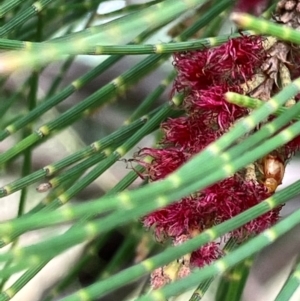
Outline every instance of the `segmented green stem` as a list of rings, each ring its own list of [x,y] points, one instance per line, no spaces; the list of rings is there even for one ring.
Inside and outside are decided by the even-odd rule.
[[[34,3],[29,7],[20,12],[20,13],[5,24],[0,28],[0,36],[4,36],[9,32],[18,26],[22,24],[30,18],[41,12],[46,6],[52,2],[51,0],[39,0]]]
[[[266,20],[253,17],[247,14],[239,13],[235,13],[231,15],[231,19],[241,27],[252,30],[258,34],[270,35],[270,36],[279,38],[281,40],[288,41],[296,44],[300,44],[300,38],[299,31],[287,26],[283,26]]]

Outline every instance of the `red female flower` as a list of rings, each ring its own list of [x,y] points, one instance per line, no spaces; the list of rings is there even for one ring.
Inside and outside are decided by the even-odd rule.
[[[158,180],[163,178],[180,166],[185,162],[187,157],[185,153],[181,150],[174,148],[162,149],[142,148],[136,155],[134,161],[138,162],[140,165],[144,166],[146,170],[143,175],[149,177],[153,181]],[[142,159],[149,155],[153,159],[149,164]]]
[[[207,49],[200,51],[190,51],[182,53],[178,53],[174,55],[174,65],[178,72],[178,75],[175,81],[174,87],[177,92],[185,91],[206,89],[216,85],[228,85],[228,87],[237,87],[242,83],[250,80],[261,66],[266,54],[262,41],[262,37],[258,36],[242,36],[239,38],[231,39],[226,43],[218,47]]]
[[[244,116],[247,115],[248,111],[247,109],[228,103],[225,99],[224,94],[229,91],[234,92],[241,93],[242,89],[237,87],[233,87],[229,88],[226,84],[221,86],[213,86],[208,89],[204,90],[191,91],[189,95],[185,100],[185,105],[192,111],[202,109],[204,115],[210,112],[214,115],[219,128],[223,130],[229,128],[235,121]]]
[[[258,36],[243,36],[231,40],[218,47],[196,51],[191,51],[174,54],[174,65],[179,73],[174,83],[173,91],[186,93],[183,105],[187,115],[177,118],[169,119],[161,125],[164,136],[160,149],[143,148],[134,160],[144,166],[146,170],[144,174],[153,181],[160,180],[175,170],[195,154],[202,150],[228,130],[236,120],[247,115],[249,110],[227,103],[224,98],[224,94],[228,91],[243,93],[241,85],[252,79],[255,74],[259,71],[266,57],[266,52],[263,47],[262,38]],[[154,229],[157,240],[161,241],[167,238],[171,238],[175,244],[183,237],[192,238],[194,233],[200,233],[235,216],[257,204],[268,197],[270,193],[263,183],[243,179],[243,173],[237,174],[195,193],[159,210],[154,211],[143,218],[145,227]],[[279,215],[280,207],[257,218],[231,233],[232,236],[242,240],[253,234],[263,231],[277,221]],[[191,253],[189,265],[199,267],[210,263],[221,255],[219,244],[214,241]],[[164,283],[171,280],[161,277],[163,269],[155,271],[153,283]],[[189,273],[191,267],[185,263],[177,277]],[[149,164],[143,160],[145,156],[150,156],[152,160]],[[289,148],[295,148],[291,142]]]
[[[202,267],[211,263],[219,258],[223,253],[218,244],[214,242],[210,242],[199,249],[191,253],[191,265],[194,267]]]
[[[164,135],[162,142],[163,145],[168,146],[173,146],[182,149],[186,152],[190,154],[194,154],[198,152],[204,148],[209,144],[217,139],[221,135],[214,124],[211,123],[216,119],[214,115],[209,113],[193,112],[194,113],[187,116],[181,117],[174,119],[169,119],[161,125]]]

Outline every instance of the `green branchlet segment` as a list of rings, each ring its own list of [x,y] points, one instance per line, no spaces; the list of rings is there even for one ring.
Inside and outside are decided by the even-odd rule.
[[[29,19],[35,15],[36,15],[42,11],[46,6],[52,2],[51,0],[40,0],[33,3],[33,4],[22,11],[4,25],[0,28],[0,36],[2,37],[6,35],[9,32],[18,26],[19,26]],[[7,6],[3,8],[5,9],[11,9],[12,3],[11,6],[5,5]],[[19,2],[20,1],[14,1],[16,2],[14,3]]]
[[[0,117],[4,117],[6,113],[15,102],[20,101],[20,99],[26,99],[26,94],[27,96],[30,87],[31,77],[29,76],[26,80],[23,85],[18,88],[10,97],[3,102],[0,103]],[[13,123],[14,123],[23,118],[24,118],[23,113],[20,118],[20,116],[14,120],[13,119]],[[0,132],[5,133],[5,131],[1,125]],[[26,113],[32,114],[30,113],[36,109],[34,108],[33,107],[32,111]],[[24,127],[28,125],[28,123],[23,125],[25,126]],[[8,124],[4,126],[8,126]],[[42,71],[41,69],[40,72]]]
[[[100,161],[96,166],[77,182],[52,201],[49,205],[41,210],[39,214],[44,214],[47,212],[52,211],[65,204],[79,192],[85,188],[101,175],[106,170],[129,151],[131,148],[147,134],[153,131],[170,113],[172,109],[170,105],[166,105],[152,118],[151,118],[147,124],[139,130],[134,133],[126,142],[115,150],[105,149],[104,152],[94,156],[73,167],[67,172],[49,181],[52,187],[56,187],[58,186],[72,177],[82,174],[84,170]],[[10,242],[23,232],[24,229],[17,229],[9,235],[6,235],[4,239],[0,240],[0,246],[2,247]],[[85,214],[94,216],[95,211]]]
[[[7,153],[0,155],[0,162],[2,157],[3,162],[5,162],[19,153],[24,149],[32,145],[41,139],[44,135],[48,136],[50,132],[50,128],[52,125],[52,130],[56,130],[56,126],[53,125],[53,123],[57,124],[60,120],[64,124],[67,119],[66,114],[71,118],[73,118],[74,111],[75,110],[71,109],[60,117],[59,120],[56,120],[52,123],[49,124],[42,127],[40,132],[33,133],[8,151]],[[7,187],[2,191],[2,195],[8,194],[36,181],[45,175],[44,171],[39,171],[30,178],[29,176],[30,182],[27,178],[19,180],[22,182],[20,184],[17,182],[14,187]],[[210,18],[212,14],[211,12],[208,12],[204,19],[199,20],[196,24],[184,32],[178,39],[184,39],[195,32],[206,23],[206,20]],[[224,4],[226,1],[216,6],[213,12],[215,14],[219,13],[224,8]],[[153,59],[157,61],[157,56],[149,57],[149,61],[150,67],[153,63]],[[64,162],[62,167],[54,169],[54,171],[64,167],[72,163],[67,164]],[[113,84],[107,85],[113,89],[114,89],[114,83],[119,81],[115,80]],[[21,119],[17,127],[24,126]],[[140,65],[140,69],[142,69],[146,66],[143,64],[144,60]],[[49,101],[45,102],[45,110],[49,108],[46,107],[49,103]],[[36,116],[42,112],[40,110],[35,112]],[[61,99],[67,97],[68,93],[61,98]],[[99,92],[99,97],[101,96],[101,92]],[[174,102],[178,99],[174,98]],[[27,122],[30,121],[28,117]],[[53,105],[54,101],[50,104]],[[104,96],[102,93],[102,97]],[[14,128],[13,126],[10,128]],[[49,173],[52,174],[52,172]]]
[[[2,131],[0,131],[0,140],[2,140],[9,136],[33,121],[38,118],[50,109],[64,100],[71,95],[77,91],[81,89],[94,79],[105,71],[115,63],[123,57],[120,55],[114,55],[116,56],[111,56],[103,62],[82,76],[75,80],[61,91],[54,96],[50,97],[59,82],[59,74],[47,94],[50,98],[49,99],[46,97],[44,102],[40,104],[37,108],[33,110],[12,124],[8,126]],[[140,43],[151,35],[156,29],[156,26],[146,30],[136,37],[134,39],[131,43]],[[71,58],[66,61],[62,68],[64,70],[69,65],[73,58]],[[19,94],[14,97],[12,96],[12,100],[5,102],[9,104],[16,100]],[[24,88],[28,85],[24,84]],[[23,90],[21,88],[20,95]]]
[[[45,20],[47,25],[43,31],[43,40],[47,40],[51,38],[55,33],[60,32],[62,36],[67,35],[69,31],[65,30],[69,25],[78,25],[78,21],[81,20],[86,19],[88,13],[90,13],[89,17],[93,17],[97,8],[99,4],[99,0],[75,0],[68,4],[69,10],[63,14],[59,10],[59,1],[53,1],[44,9],[40,12],[37,12],[37,16],[41,16]],[[32,36],[35,32],[38,26],[38,22],[36,16],[32,18],[20,26],[17,26],[17,32],[12,30],[9,36],[12,40],[25,41],[32,41]],[[23,6],[20,6],[19,11],[22,12],[28,8],[28,3],[22,2]],[[72,9],[73,5],[76,9]],[[77,1],[77,4],[73,4]]]
[[[58,297],[60,293],[64,291],[74,280],[78,275],[78,274],[86,265],[91,259],[92,257],[96,255],[98,250],[106,243],[109,238],[111,234],[111,232],[107,232],[89,245],[86,249],[84,253],[85,253],[83,258],[78,261],[75,265],[68,273],[66,277],[65,276],[61,282],[48,293],[46,298],[43,299],[43,301],[50,301]],[[23,287],[18,287],[14,285],[13,291],[18,291]],[[49,261],[45,261],[46,264]]]
[[[258,34],[268,35],[273,37],[277,37],[278,39],[290,42],[297,44],[300,44],[300,35],[299,31],[287,26],[283,26],[260,18],[255,18],[250,15],[242,13],[235,13],[231,15],[231,19],[241,27],[252,30]]]
[[[5,131],[0,131],[0,140],[2,140],[34,120],[39,117],[48,110],[84,86],[120,59],[122,57],[117,55],[109,58],[92,70],[76,80],[57,94],[38,106],[34,111],[29,113],[25,117],[6,127]],[[127,72],[104,87],[96,92],[90,97],[83,101],[86,105],[84,105],[84,110],[90,106],[91,98],[102,100],[101,102],[97,101],[97,106],[99,106],[110,97],[118,90],[120,91],[126,87]],[[205,15],[196,23],[174,40],[177,41],[185,40],[206,24],[212,17],[220,13],[228,4],[228,0],[221,2]],[[136,79],[141,77],[141,68],[144,75],[146,72],[146,65],[142,65],[145,60],[129,71]],[[153,68],[156,62],[161,63],[160,59],[167,59],[169,55],[163,55],[157,56],[153,55],[145,59],[150,61],[148,65],[149,71]],[[210,39],[204,39],[201,47],[214,46],[218,45],[224,41],[225,37]],[[147,37],[153,30],[152,28],[144,32],[134,40],[134,43],[139,43]],[[36,134],[32,134],[32,137],[28,138],[32,141],[36,141],[40,137]],[[20,151],[24,150],[22,144],[17,146]],[[69,115],[73,115],[76,107],[75,105],[74,112],[72,109]],[[63,115],[62,119],[67,120],[65,115]],[[14,153],[9,156],[17,155]],[[134,80],[128,79],[128,82]],[[0,156],[0,165],[1,163],[1,154]],[[35,142],[27,142],[31,144]],[[93,100],[94,103],[97,100]],[[70,122],[64,126],[70,124]]]
[[[72,65],[76,57],[68,57],[62,64],[59,71],[58,70],[57,74],[52,81],[52,82],[47,92],[45,97],[44,97],[47,102],[49,98],[54,95],[58,88],[65,75],[68,71],[69,69]],[[91,14],[91,16],[86,22],[84,28],[87,28],[92,20],[91,18],[95,17],[94,16],[94,14]],[[67,33],[69,33],[73,31],[74,30],[74,26],[69,26]]]
[[[0,32],[2,37],[8,34],[15,35],[20,39],[24,34],[27,38],[32,36],[38,26],[38,21],[33,17],[42,16],[44,20],[47,20],[47,24],[52,25],[51,28],[47,28],[45,36],[50,36],[57,30],[61,29],[62,25],[67,25],[68,23],[75,22],[86,13],[97,8],[99,1],[95,0],[84,0],[80,1],[74,0],[71,5],[68,4],[69,10],[66,14],[62,15],[59,10],[60,5],[56,2],[48,0],[28,1],[10,0],[4,2],[0,7],[0,18],[12,15],[1,28]],[[15,9],[11,14],[6,14],[10,10]],[[79,2],[76,4],[73,2]]]
[[[149,110],[153,104],[162,94],[175,78],[175,72],[171,72],[164,80],[162,80],[160,84],[150,93],[148,95],[136,110],[131,115],[125,122],[125,124],[126,124],[130,123],[144,114],[149,111]],[[173,101],[174,105],[178,105],[174,103]]]
[[[252,98],[245,96],[242,98],[239,97],[230,99],[230,102],[236,105],[243,107],[254,109],[261,107],[264,103],[264,102],[258,99]],[[275,116],[278,116],[285,113],[289,109],[285,107],[281,107],[275,112],[274,113]],[[294,118],[296,120],[300,120],[300,115],[299,115]]]
[[[27,279],[31,279],[39,272],[40,272],[45,265],[43,262],[34,266],[34,267],[27,271],[18,279],[17,279],[11,287],[5,290],[0,293],[0,300],[3,301],[8,301],[13,298],[18,291],[26,284],[29,282],[25,280]]]
[[[165,105],[157,114],[150,119],[146,125],[139,130],[134,133],[125,143],[112,152],[103,163],[99,163],[93,170],[86,175],[84,177],[77,185],[72,187],[57,199],[59,204],[60,202],[64,203],[70,199],[85,187],[91,183],[113,164],[122,157],[135,145],[147,134],[151,132],[158,127],[162,120],[163,120],[170,115],[172,109],[169,105]],[[95,160],[96,156],[92,156],[90,160]],[[54,181],[50,180],[50,183],[55,183],[55,178],[52,180]],[[60,178],[59,175],[56,179],[58,183]],[[98,158],[94,163],[100,160]]]
[[[89,50],[90,45],[96,45],[100,41],[117,41],[124,37],[133,38],[128,34],[131,32],[143,31],[147,28],[151,27],[155,24],[159,25],[164,23],[171,18],[175,18],[184,12],[206,1],[202,0],[187,0],[176,2],[172,0],[167,0],[132,14],[119,18],[103,25],[92,27],[83,31],[68,35],[63,38],[56,39],[55,46],[51,47],[45,44],[42,49],[40,48],[37,55],[37,50],[21,51],[5,54],[0,57],[1,67],[1,72],[10,72],[17,69],[25,67],[41,65],[60,58],[65,54],[76,55],[85,52]],[[42,2],[50,2],[50,0],[45,0]]]
[[[55,119],[39,128],[38,131],[28,136],[6,152],[0,155],[0,165],[4,163],[18,154],[28,147],[33,145],[42,139],[48,138],[52,134],[57,131],[60,130],[76,121],[84,115],[86,110],[93,109],[102,105],[108,101],[114,94],[117,89],[121,89],[125,85],[131,84],[136,81],[148,71],[148,72],[162,62],[160,57],[149,57],[125,73],[93,94]]]
[[[46,10],[46,15],[53,15],[58,14],[67,15],[70,19],[70,14],[72,11],[75,15],[76,12],[77,14],[83,11],[88,11],[97,9],[99,5],[99,0],[87,0],[79,1],[77,0],[77,3],[74,1],[71,2],[66,4],[61,2],[54,6],[50,7]],[[145,7],[149,6],[146,3]],[[93,19],[96,17],[95,15]]]
[[[35,109],[37,102],[38,91],[39,77],[39,71],[33,70],[31,75],[29,79],[30,91],[29,91],[27,108],[29,112]],[[23,163],[21,177],[24,177],[31,173],[32,158],[32,154],[31,149],[26,149],[23,154]],[[18,216],[24,215],[24,209],[26,204],[28,189],[26,186],[21,192],[19,204],[18,209]],[[42,20],[40,16],[38,16],[38,25],[36,35],[35,37],[36,41],[40,41],[42,36],[43,28],[43,24]],[[23,130],[23,136],[25,137],[32,132],[32,125],[28,124]]]
[[[76,54],[79,55],[87,54],[94,55],[132,55],[155,54],[161,54],[179,52],[190,50],[198,50],[212,45],[217,46],[229,40],[227,38],[232,38],[240,36],[240,34],[234,34],[229,36],[227,35],[211,38],[207,38],[185,42],[164,43],[156,44],[130,45],[126,45],[122,46],[116,45],[104,45],[94,46],[86,52]],[[0,49],[6,50],[29,49],[34,49],[38,51],[43,48],[45,43],[24,42],[16,41],[12,40],[0,39]],[[49,42],[47,42],[48,47],[56,47],[56,44],[53,45]],[[69,55],[68,51],[67,53]]]
[[[83,259],[81,259],[60,284],[52,291],[51,295],[55,296],[62,290],[72,281],[73,277],[77,275],[77,273],[93,254],[95,250],[98,250],[106,241],[109,237],[110,232],[108,232],[99,237],[90,243],[90,244]],[[35,267],[30,269],[17,280],[11,287],[0,294],[0,301],[7,301],[27,283],[38,272],[48,263],[51,258],[49,256],[49,259],[45,259]],[[137,177],[137,172],[131,171],[128,175],[123,178],[114,188],[110,190],[108,194],[114,194],[127,188]],[[83,218],[83,220],[87,220],[94,217],[93,215],[89,215]],[[133,242],[130,236],[126,240],[128,244]],[[141,172],[143,168],[137,166],[137,170]],[[17,234],[20,235],[21,233]]]
[[[214,280],[214,277],[212,277],[200,283],[196,290],[194,292],[189,301],[199,301],[204,297],[205,293],[208,289],[210,285]],[[238,245],[235,238],[230,238],[226,243],[223,249],[224,256],[230,252],[236,248],[237,248]]]
[[[24,1],[22,0],[12,0],[10,1],[6,1],[0,5],[0,16],[1,18],[8,12],[19,5]]]
[[[115,132],[98,141],[97,141],[86,147],[63,159],[45,167],[25,177],[19,179],[1,188],[0,189],[0,198],[5,196],[21,189],[47,176],[51,176],[64,168],[82,160],[87,159],[95,154],[100,153],[105,149],[111,147],[118,146],[127,139],[132,136],[132,134],[146,123],[151,114],[149,116],[145,116],[134,122],[126,126],[122,127]],[[85,170],[85,168],[80,170],[81,172]],[[67,178],[71,175],[67,173]]]
[[[291,300],[292,297],[295,292],[299,287],[300,281],[300,266],[299,257],[294,267],[286,281],[284,285],[281,289],[275,300],[276,301],[287,301]]]
[[[36,104],[37,96],[38,84],[39,76],[37,72],[33,71],[30,79],[30,84],[31,88],[29,92],[28,101],[28,111],[30,111],[35,108]],[[32,156],[31,149],[26,149],[23,154],[23,159],[21,175],[22,178],[26,177],[31,171],[32,160]],[[26,202],[28,189],[26,186],[21,192],[18,209],[18,216],[22,215],[24,212],[24,210]],[[33,129],[29,125],[23,129],[23,136],[27,136],[31,131]]]
[[[232,268],[228,270],[223,273],[218,288],[215,299],[217,301],[240,301],[242,297],[243,290],[249,273],[250,268],[253,263],[253,258],[247,258]]]
[[[68,71],[69,69],[72,65],[74,61],[75,57],[71,57],[64,61],[64,62],[62,65],[60,70],[57,75],[52,82],[46,94],[45,99],[47,100],[55,94],[59,86],[65,75]],[[74,86],[73,88],[75,88]]]
[[[0,140],[2,140],[14,133],[34,120],[39,117],[53,107],[58,104],[77,91],[81,89],[98,76],[122,58],[122,56],[117,55],[110,57],[88,72],[74,81],[57,94],[47,99],[42,103],[34,110],[19,120],[12,124],[8,126],[2,131],[0,131]],[[135,38],[134,43],[139,43],[148,37],[153,31],[153,29],[147,30]],[[105,96],[100,93],[99,98]]]
[[[42,209],[46,206],[50,204],[68,189],[83,175],[81,174],[77,174],[74,176],[69,178],[58,186],[50,190],[50,192],[45,197],[41,199],[40,203],[39,203],[29,211],[23,215],[31,215],[36,213]],[[18,236],[22,233],[18,232],[18,234],[15,233],[11,236],[16,237]],[[3,242],[0,242],[1,247],[5,245],[7,243]]]

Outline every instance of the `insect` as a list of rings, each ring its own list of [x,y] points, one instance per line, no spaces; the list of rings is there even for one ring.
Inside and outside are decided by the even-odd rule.
[[[265,178],[263,183],[268,190],[269,193],[274,193],[277,188],[282,182],[282,180],[284,176],[285,168],[284,164],[279,155],[275,155],[269,154],[268,155],[264,157],[262,161],[263,165],[263,173]]]

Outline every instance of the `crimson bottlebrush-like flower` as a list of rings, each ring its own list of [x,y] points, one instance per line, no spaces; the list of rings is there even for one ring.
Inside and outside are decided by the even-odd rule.
[[[191,91],[189,95],[185,100],[185,104],[191,111],[198,110],[202,110],[204,117],[207,111],[212,113],[210,115],[215,116],[216,121],[220,129],[224,130],[230,126],[233,122],[247,114],[249,110],[229,103],[225,100],[224,95],[228,91],[241,93],[242,89],[235,87],[231,87],[231,88],[226,85],[220,86],[214,86],[204,90]]]
[[[224,94],[229,91],[245,94],[245,86],[257,73],[262,74],[266,73],[266,82],[270,81],[266,69],[261,68],[267,58],[271,61],[270,54],[263,47],[263,38],[259,36],[242,36],[231,40],[218,47],[196,51],[188,51],[174,55],[174,65],[178,73],[173,86],[173,92],[184,92],[185,98],[182,106],[185,111],[185,117],[171,118],[161,124],[161,128],[164,136],[158,149],[146,148],[139,151],[134,160],[146,168],[143,175],[154,181],[162,179],[228,131],[235,121],[249,114],[249,110],[226,102]],[[175,245],[233,217],[256,205],[271,195],[279,184],[271,186],[265,183],[278,179],[279,175],[273,175],[272,171],[265,174],[263,159],[256,164],[262,166],[252,178],[246,176],[247,170],[242,171],[228,178],[147,215],[143,219],[144,227],[153,228],[157,241],[163,241],[170,237]],[[190,254],[188,258],[181,259],[183,264],[176,273],[177,279],[190,273],[190,267],[201,267],[212,262],[222,255],[219,242],[211,242]],[[277,208],[249,222],[228,235],[241,241],[270,227],[278,220],[280,208]],[[152,275],[151,281],[154,287],[159,287],[173,280],[168,275],[167,271],[171,266],[166,266],[155,271]],[[297,138],[275,153],[287,159],[300,144]],[[262,95],[273,94],[271,90],[265,93],[263,84],[254,92]],[[153,160],[144,160],[147,155]],[[274,85],[274,92],[279,88]],[[282,164],[282,159],[275,161]],[[267,87],[273,89],[270,83]],[[275,155],[269,158],[277,159]],[[247,93],[251,94],[251,88]]]
[[[295,152],[299,151],[300,147],[300,136],[298,136],[290,142],[285,146],[285,152],[290,156],[287,156],[288,160]]]
[[[212,242],[207,244],[199,249],[193,252],[192,251],[190,262],[191,260],[191,265],[194,267],[202,267],[206,265],[210,264],[221,256],[223,253],[220,249],[219,244],[215,243],[216,242]]]
[[[173,171],[185,162],[187,157],[184,151],[175,148],[163,149],[159,149],[143,148],[137,153],[135,161],[141,165],[145,167],[146,171],[143,175],[149,177],[152,181],[158,180],[163,178]],[[149,164],[143,160],[141,160],[147,156],[151,156],[152,160]]]
[[[144,225],[148,228],[155,226],[155,234],[158,240],[161,241],[166,237],[171,237],[175,239],[179,236],[185,234],[189,234],[190,229],[197,229],[199,230],[205,228],[204,222],[205,214],[201,212],[201,208],[199,208],[197,200],[192,197],[186,197],[181,200],[170,205],[162,209],[153,212],[144,217],[143,221]],[[209,224],[211,225],[211,221]]]
[[[199,192],[197,196],[193,196],[187,197],[164,208],[153,212],[144,217],[143,221],[145,226],[149,228],[155,225],[155,234],[159,241],[166,237],[171,237],[175,238],[183,234],[187,234],[192,230],[196,229],[200,232],[235,216],[265,199],[270,195],[263,184],[242,180],[238,175],[224,180],[213,185]],[[276,218],[265,223],[257,222],[253,222],[250,230],[254,233],[258,233],[266,229],[266,223],[269,226],[277,220]],[[244,233],[249,227],[243,229]]]
[[[177,92],[183,91],[207,89],[212,86],[225,84],[232,87],[236,87],[240,84],[252,78],[258,68],[260,68],[266,53],[263,47],[263,39],[259,36],[243,36],[239,38],[232,39],[218,47],[207,49],[200,51],[191,51],[180,53],[174,55],[174,65],[178,72],[178,75],[175,81],[174,87]]]
[[[183,149],[186,153],[193,154],[198,152],[204,148],[209,144],[214,141],[221,136],[221,135],[214,126],[216,124],[211,124],[212,120],[216,120],[212,113],[202,114],[199,112],[194,112],[188,116],[181,117],[174,119],[169,119],[161,125],[164,135],[162,142],[165,146],[173,146],[179,149]]]

